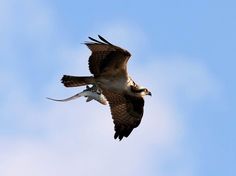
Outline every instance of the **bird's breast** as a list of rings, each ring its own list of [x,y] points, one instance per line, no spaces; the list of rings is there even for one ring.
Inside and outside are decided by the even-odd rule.
[[[127,86],[128,82],[126,78],[120,77],[122,78],[118,77],[103,77],[101,78],[97,81],[99,86],[99,87],[111,90],[111,91],[120,92],[125,92],[123,91],[127,90]]]

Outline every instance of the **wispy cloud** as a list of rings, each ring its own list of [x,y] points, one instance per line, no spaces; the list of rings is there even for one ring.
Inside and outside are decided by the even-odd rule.
[[[48,101],[43,97],[38,101],[32,98],[32,94],[28,93],[27,88],[32,83],[18,75],[18,70],[0,70],[1,79],[6,86],[1,88],[1,92],[8,92],[1,104],[4,107],[0,110],[3,115],[1,124],[5,125],[5,129],[0,130],[1,159],[0,164],[0,174],[6,176],[13,176],[68,175],[169,175],[194,175],[191,157],[182,142],[185,137],[186,125],[182,117],[183,115],[176,105],[176,95],[185,89],[183,98],[200,101],[217,90],[218,85],[208,69],[204,64],[177,57],[165,58],[153,55],[144,65],[139,58],[129,64],[131,72],[137,82],[149,88],[153,94],[152,98],[146,97],[145,111],[142,123],[128,138],[120,142],[113,140],[113,124],[108,106],[102,106],[96,102],[86,103],[84,99],[66,103],[57,103]],[[88,74],[87,65],[87,59],[90,51],[82,45],[71,47],[66,46],[55,51],[54,56],[60,56],[60,61],[65,63],[61,74]],[[110,30],[100,29],[115,41],[123,38],[129,41],[135,41],[141,36],[143,42],[149,40],[144,33],[136,30],[128,25],[119,24],[104,25]],[[39,90],[34,91],[46,96],[64,96],[66,92],[78,91],[75,89],[66,89],[56,82],[38,83]],[[43,23],[45,31],[38,35],[31,34],[33,38],[41,38],[47,32],[56,25],[53,21]],[[49,12],[41,16],[40,9],[38,19],[52,19],[50,9],[46,6]],[[32,28],[41,27],[34,23],[34,18],[29,18],[29,24],[32,20]],[[135,43],[130,42],[131,50],[135,50],[139,46]],[[27,14],[35,14],[31,10],[27,12],[28,8],[25,8]],[[171,171],[165,165],[172,165]],[[53,62],[59,58],[52,58]],[[46,62],[39,62],[40,65]]]

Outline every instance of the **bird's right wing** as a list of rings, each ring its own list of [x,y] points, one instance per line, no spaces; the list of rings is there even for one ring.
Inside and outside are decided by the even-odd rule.
[[[107,99],[109,103],[113,120],[113,121],[115,125],[115,132],[114,139],[119,138],[120,140],[124,137],[128,137],[134,128],[138,127],[141,121],[143,115],[144,99],[141,97],[134,97],[134,96],[118,94],[110,91],[106,90],[103,89],[103,93]]]

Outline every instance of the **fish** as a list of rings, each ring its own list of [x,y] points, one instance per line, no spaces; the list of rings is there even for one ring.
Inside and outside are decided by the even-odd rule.
[[[102,93],[101,90],[97,89],[98,88],[94,85],[93,87],[86,86],[86,89],[81,92],[74,95],[70,97],[63,99],[57,99],[46,97],[48,99],[54,101],[65,102],[73,100],[83,96],[87,98],[86,102],[90,102],[91,100],[95,100],[104,105],[107,105],[108,103],[107,99],[105,97]]]

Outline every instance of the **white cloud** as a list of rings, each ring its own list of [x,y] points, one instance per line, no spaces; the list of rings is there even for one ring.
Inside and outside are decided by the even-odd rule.
[[[141,126],[134,130],[130,137],[120,142],[113,140],[113,125],[108,106],[102,106],[95,102],[85,103],[85,99],[83,99],[67,103],[57,103],[46,100],[41,106],[30,101],[26,92],[19,89],[15,95],[9,96],[8,102],[5,107],[5,111],[8,112],[12,121],[17,121],[19,130],[18,134],[5,138],[2,142],[3,149],[1,155],[3,158],[1,162],[0,173],[5,176],[36,175],[94,175],[129,175],[144,175],[150,171],[149,164],[157,163],[156,168],[151,172],[160,173],[166,175],[167,171],[161,167],[163,162],[167,162],[165,158],[171,158],[175,156],[176,160],[180,160],[179,167],[175,168],[181,173],[183,172],[191,173],[188,157],[187,160],[181,159],[185,155],[184,146],[181,145],[181,140],[185,132],[185,124],[181,121],[180,114],[173,103],[169,102],[171,99],[165,99],[166,91],[161,88],[160,84],[169,85],[171,82],[164,72],[158,70],[159,80],[163,80],[157,84],[151,85],[154,96],[146,98],[145,114]],[[150,81],[156,78],[152,69],[147,69],[146,74],[152,75]],[[140,75],[136,75],[137,79],[140,76],[139,82],[149,82]],[[58,92],[58,96],[62,93],[69,89],[63,89],[62,92]],[[183,69],[189,70],[188,63]],[[199,83],[204,83],[205,74],[203,78]],[[182,76],[176,78],[181,82]],[[191,77],[190,81],[194,81],[195,77]],[[181,87],[187,83],[184,81]],[[171,152],[173,156],[166,154]],[[173,172],[168,175],[175,175]],[[168,61],[163,65],[168,65]],[[53,87],[49,86],[53,92]],[[26,130],[21,133],[21,129]],[[177,157],[175,153],[180,153]],[[58,88],[55,85],[54,90]],[[173,91],[177,88],[173,87]],[[27,133],[33,133],[32,135]]]
[[[133,131],[130,137],[120,142],[113,139],[113,124],[108,106],[102,106],[95,102],[85,103],[85,99],[79,99],[76,101],[65,103],[57,103],[46,100],[32,101],[30,96],[27,92],[26,85],[30,83],[15,75],[19,74],[11,70],[7,72],[0,71],[3,82],[9,86],[1,87],[1,92],[9,92],[9,96],[5,97],[4,108],[0,110],[4,115],[4,119],[8,119],[6,123],[12,133],[0,133],[1,156],[0,167],[0,175],[7,176],[23,176],[82,175],[141,175],[177,175],[192,175],[192,166],[184,147],[181,143],[186,132],[185,125],[181,117],[183,115],[176,106],[175,101],[172,97],[181,90],[186,90],[186,97],[190,99],[201,99],[210,95],[217,85],[205,65],[177,58],[163,59],[158,57],[160,61],[154,61],[150,58],[150,63],[144,64],[145,68],[141,67],[141,64],[133,64],[130,70],[134,75],[138,83],[142,83],[152,91],[153,97],[147,97],[144,116],[141,125]],[[71,49],[67,47],[63,48],[56,55],[61,55],[60,59],[65,61],[65,74],[87,74],[87,59],[89,52],[83,45],[80,47],[76,46]],[[135,32],[135,29],[117,24],[110,28],[107,33],[111,36],[117,36],[111,40],[125,38],[128,42],[141,36],[143,41],[149,41],[143,33]],[[47,85],[42,85],[45,96],[64,96],[65,92],[70,93],[78,89],[66,89],[53,82]],[[176,162],[178,167],[173,169],[173,173],[162,168],[163,163],[168,163],[168,159]],[[39,19],[51,19],[50,12],[45,16],[39,15]],[[53,23],[44,22],[45,29],[53,28],[51,24],[56,25]],[[129,43],[135,49],[139,46],[135,44]],[[37,24],[32,24],[32,29],[37,28]],[[43,35],[36,35],[32,34],[36,39]],[[32,14],[32,10],[25,13]],[[29,22],[35,18],[29,18]],[[149,79],[144,75],[149,75]],[[155,164],[155,168],[150,167]],[[71,58],[69,62],[67,58]]]

